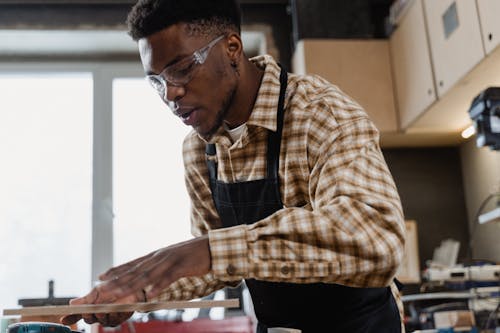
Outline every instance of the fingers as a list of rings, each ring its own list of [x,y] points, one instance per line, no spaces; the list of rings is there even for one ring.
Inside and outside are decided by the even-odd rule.
[[[83,317],[79,314],[74,314],[76,315],[70,315],[61,317],[59,321],[64,325],[72,325],[79,321]]]
[[[102,324],[102,325],[106,325],[103,323],[107,323],[108,321],[109,314],[105,313],[101,313],[97,314],[93,314],[93,315],[95,318],[96,322],[98,322]]]
[[[94,314],[89,316],[83,319],[89,324],[97,322],[104,326],[117,326],[127,319],[132,316],[133,312],[126,312],[122,313],[104,313]],[[129,296],[131,297],[116,300],[115,303],[121,304],[132,303],[137,302],[137,296],[135,295]],[[99,295],[99,300],[101,297]]]
[[[60,319],[60,322],[66,325],[71,325],[82,319],[88,324],[99,323],[104,326],[117,326],[132,316],[133,312],[126,312],[122,313],[115,313],[107,314],[103,313],[95,314],[77,314],[65,316]],[[95,304],[112,303],[102,297],[97,287],[92,289],[90,293],[85,296],[71,300],[70,305],[87,304]],[[138,296],[134,295],[125,299],[116,300],[116,303],[131,303],[137,301]],[[140,295],[142,298],[142,291]]]
[[[134,267],[132,267],[125,273],[111,280],[106,281],[99,286],[99,291],[106,297],[114,297],[118,299],[140,292],[144,289],[151,285],[163,284],[167,286],[173,282],[172,275],[170,272],[171,267],[176,263],[168,254],[163,253],[160,255],[151,256],[144,260]]]
[[[117,326],[132,316],[133,312],[128,312],[126,313],[119,313],[87,315],[84,316],[80,315],[70,315],[62,317],[59,321],[64,325],[72,325],[79,321],[82,317],[87,324],[92,324],[98,322],[104,326],[112,327]]]
[[[154,297],[176,280],[181,277],[198,276],[205,274],[210,270],[211,262],[208,237],[204,236],[184,242],[180,243],[158,250],[138,259],[116,268],[112,273],[122,272],[98,286],[99,290],[103,297],[119,299],[138,292],[142,290],[150,290],[147,294],[148,298]],[[107,277],[113,274],[106,274]]]
[[[70,304],[93,304],[144,302],[144,290],[149,290],[145,296],[149,299],[157,296],[172,283],[181,277],[198,276],[205,274],[210,270],[211,262],[209,243],[207,235],[174,245],[151,253],[111,269],[100,275],[102,283],[95,287],[85,296],[72,300]],[[71,324],[81,319],[90,324],[98,322],[105,326],[116,326],[130,317],[133,313],[114,313],[112,314],[87,314],[66,316],[61,318],[61,322]]]
[[[70,300],[70,305],[94,304],[99,303],[110,303],[113,301],[110,299],[105,299],[101,298],[99,292],[98,287],[95,287],[86,295],[82,297]],[[69,325],[76,323],[78,320],[82,319],[88,324],[92,324],[100,321],[96,314],[76,314],[67,316],[61,318],[61,322],[64,324]]]
[[[87,324],[92,324],[98,322],[96,315],[92,314],[84,314],[83,313],[82,318]]]
[[[104,322],[100,321],[101,325],[106,326],[110,326],[112,327],[120,325],[123,322],[132,316],[133,312],[128,312],[126,313],[116,313],[108,314],[106,318],[106,322]]]
[[[99,313],[94,314],[95,318],[101,325],[106,326],[117,326],[129,318],[135,313],[132,312],[117,312],[113,313]],[[138,300],[136,295],[132,295],[132,296],[116,300],[117,301],[114,303],[121,304],[134,303]]]
[[[63,324],[68,325],[73,324],[83,318],[86,323],[91,324],[97,321],[96,317],[91,314],[75,314],[62,317],[60,320]],[[92,304],[97,300],[98,296],[98,291],[93,288],[90,293],[83,297],[77,298],[70,300],[70,305],[88,304]]]

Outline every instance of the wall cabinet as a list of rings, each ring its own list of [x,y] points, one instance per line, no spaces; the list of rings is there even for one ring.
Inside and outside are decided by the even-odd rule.
[[[388,40],[350,40],[328,39],[303,39],[297,44],[292,61],[292,69],[295,74],[318,74],[337,86],[360,104],[366,111],[381,132],[396,132],[398,128],[391,73],[389,45]]]
[[[411,5],[398,27],[390,37],[390,46],[392,67],[394,78],[397,106],[401,128],[405,129],[435,101],[437,97],[434,82],[428,41],[426,31],[422,0],[415,0]]]
[[[477,11],[476,2],[469,0],[424,0],[424,9],[426,17],[431,51],[431,55],[435,77],[438,97],[442,97],[461,78],[483,59],[484,53],[481,37],[480,26]]]
[[[499,18],[500,12],[500,0],[477,0],[477,5],[481,26],[481,30],[484,47],[486,54],[490,54],[500,43],[500,22]]]
[[[464,142],[459,133],[472,124],[468,111],[473,99],[488,86],[500,86],[500,20],[496,19],[500,11],[500,0],[412,0],[389,40],[373,40],[306,39],[298,42],[292,61],[293,71],[297,73],[319,74],[338,86],[362,105],[382,132],[381,145],[389,147],[410,146],[454,145]]]
[[[500,85],[500,47],[495,47],[493,36],[499,36],[495,32],[500,24],[497,18],[499,12],[500,0],[477,0],[478,7],[476,1],[466,0],[423,0],[424,10],[428,32],[431,56],[438,99],[413,122],[404,130],[415,133],[453,133],[460,141],[460,132],[472,123],[469,117],[468,112],[473,99],[482,91],[488,87]],[[488,47],[489,55],[485,56],[482,34],[490,34],[485,31],[492,31],[491,43]]]

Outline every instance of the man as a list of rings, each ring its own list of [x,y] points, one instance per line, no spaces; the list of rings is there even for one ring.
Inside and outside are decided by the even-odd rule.
[[[167,247],[110,270],[101,276],[103,282],[84,297],[73,300],[72,304],[192,299],[206,295],[225,286],[236,286],[244,278],[251,294],[258,322],[258,332],[266,332],[269,327],[299,328],[303,332],[398,332],[402,330],[399,301],[393,278],[402,258],[404,243],[403,215],[397,191],[379,148],[378,132],[361,107],[337,88],[319,77],[288,74],[268,55],[249,60],[244,56],[240,33],[240,14],[238,5],[232,0],[140,0],[128,16],[130,34],[138,43],[141,59],[149,81],[173,113],[194,129],[185,139],[183,149],[187,187],[192,203],[192,228],[195,239]],[[105,325],[117,325],[132,314],[83,315],[88,324],[98,321]],[[83,317],[76,315],[63,318],[63,323],[70,324]]]

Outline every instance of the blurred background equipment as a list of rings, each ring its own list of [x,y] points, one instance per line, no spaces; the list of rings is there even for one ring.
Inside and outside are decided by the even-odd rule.
[[[478,147],[488,146],[493,150],[500,150],[500,87],[489,87],[483,91],[477,96],[474,99],[469,110],[469,116],[474,122],[477,134],[476,135],[476,142]]]
[[[67,297],[54,297],[54,289],[55,283],[53,279],[48,282],[48,298],[33,298],[19,299],[18,304],[24,308],[27,307],[43,306],[56,305],[67,305],[71,299],[77,296]],[[49,315],[45,316],[21,316],[20,322],[50,322],[55,323],[59,322],[60,316],[56,315]],[[36,331],[48,329],[49,326],[38,325]],[[59,331],[56,329],[62,329],[58,326],[54,331],[49,330],[45,332],[57,333],[67,333],[65,332]],[[23,326],[16,326],[16,330],[19,328]],[[20,330],[19,333],[22,333],[26,331]],[[76,325],[72,326],[72,328],[75,329]],[[41,333],[46,331],[40,331]],[[11,333],[10,331],[7,333]]]

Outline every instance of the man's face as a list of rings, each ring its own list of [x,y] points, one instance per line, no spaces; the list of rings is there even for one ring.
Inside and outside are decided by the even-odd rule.
[[[204,47],[216,37],[197,36],[189,35],[185,25],[181,23],[169,27],[148,37],[139,40],[139,49],[142,63],[146,73],[156,75],[161,74],[168,67],[166,72],[170,73],[169,68],[176,69],[173,73],[178,73],[182,78],[183,72],[191,72],[190,79],[187,83],[177,83],[169,84],[167,75],[162,75],[162,79],[167,77],[167,89],[161,96],[164,101],[185,124],[193,127],[204,139],[209,139],[221,125],[223,120],[226,115],[237,85],[236,77],[231,69],[230,62],[225,51],[226,47],[226,41],[224,37],[213,44],[203,64],[193,63],[189,61],[194,52]],[[178,71],[176,64],[181,65]],[[186,67],[181,64],[186,63]]]

